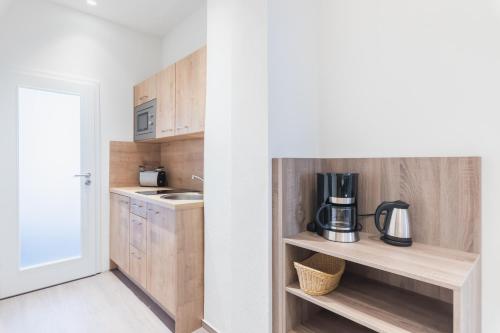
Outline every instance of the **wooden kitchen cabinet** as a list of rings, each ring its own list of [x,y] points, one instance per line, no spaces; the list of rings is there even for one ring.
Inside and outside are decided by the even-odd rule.
[[[157,81],[158,77],[156,75],[140,83],[134,87],[134,107],[145,103],[157,98]]]
[[[206,47],[204,47],[176,63],[176,131],[176,135],[194,133],[204,131],[205,108],[206,102]]]
[[[176,88],[176,65],[174,64],[165,69],[158,74],[157,83],[158,88],[157,95],[158,104],[157,102],[156,127],[156,138],[162,138],[175,135],[175,110]]]
[[[200,327],[203,314],[203,294],[204,250],[203,227],[203,209],[175,210],[148,204],[148,239],[147,262],[148,272],[147,281],[148,291],[175,319],[175,333],[190,333]]]
[[[110,258],[117,265],[127,273],[129,270],[129,230],[130,200],[128,197],[112,193],[111,195],[110,208]]]
[[[147,252],[147,268],[148,266],[147,280],[148,290],[169,313],[175,316],[176,292],[176,245],[175,222],[175,211],[167,208],[159,207],[152,205],[148,205],[148,220],[147,233],[148,237]]]
[[[203,136],[205,121],[206,93],[206,68],[207,48],[203,47],[190,55],[163,70],[154,76],[142,82],[134,87],[134,107],[143,104],[157,98],[156,117],[156,131],[155,139],[165,139],[162,141],[169,141],[171,137],[179,135],[190,135]]]
[[[111,249],[111,259],[125,275],[141,288],[167,312],[175,321],[175,333],[191,333],[200,327],[203,316],[204,276],[204,241],[203,206],[195,206],[185,207],[187,204],[165,205],[157,204],[115,193],[111,193],[111,228],[110,233]]]

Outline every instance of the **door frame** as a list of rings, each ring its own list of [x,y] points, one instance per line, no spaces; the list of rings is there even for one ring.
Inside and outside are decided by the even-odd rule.
[[[16,91],[12,101],[6,103],[13,106],[15,111],[16,137],[16,163],[17,167],[16,178],[16,196],[15,219],[17,231],[17,250],[20,254],[19,213],[20,206],[19,193],[19,146],[19,89],[24,88],[63,93],[75,94],[76,89],[67,88],[72,85],[80,87],[81,91],[85,90],[91,98],[85,103],[89,103],[83,107],[87,121],[91,126],[89,136],[91,141],[86,144],[89,150],[85,153],[93,159],[90,163],[93,170],[92,180],[93,184],[93,199],[90,195],[90,211],[88,212],[89,232],[88,244],[81,243],[83,247],[95,246],[90,252],[92,262],[88,276],[96,274],[102,271],[102,225],[101,221],[102,203],[101,197],[102,187],[101,146],[101,121],[100,98],[100,85],[98,81],[63,75],[53,73],[11,68],[4,69],[0,68],[0,73],[4,73],[10,87],[15,86]],[[58,85],[63,86],[52,89],[46,86]],[[8,280],[8,273],[3,277]],[[10,232],[15,229],[9,227]],[[16,296],[10,294],[6,297]],[[75,170],[79,172],[84,170]],[[0,271],[0,280],[2,276]]]

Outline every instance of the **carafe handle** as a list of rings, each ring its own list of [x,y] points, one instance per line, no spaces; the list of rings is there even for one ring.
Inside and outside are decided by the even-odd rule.
[[[320,218],[322,211],[326,208],[330,206],[329,204],[325,204],[325,203],[317,210],[316,215],[316,219],[315,219],[317,224],[320,228],[325,229],[325,225],[321,222]]]

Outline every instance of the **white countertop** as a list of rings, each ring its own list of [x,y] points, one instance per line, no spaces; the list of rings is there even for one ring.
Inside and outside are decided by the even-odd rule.
[[[110,189],[110,192],[146,202],[156,205],[166,207],[171,209],[180,210],[191,209],[196,208],[200,208],[204,207],[204,200],[175,200],[161,199],[161,195],[149,195],[139,194],[135,192],[142,191],[152,191],[169,189],[170,188],[147,187],[116,187]]]

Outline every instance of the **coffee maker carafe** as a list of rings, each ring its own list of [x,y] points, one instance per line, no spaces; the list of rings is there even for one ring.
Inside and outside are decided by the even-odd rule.
[[[317,173],[317,198],[318,207],[315,220],[317,232],[325,238],[332,241],[348,243],[359,241],[359,234],[360,226],[357,221],[357,194],[358,174],[354,173]]]

